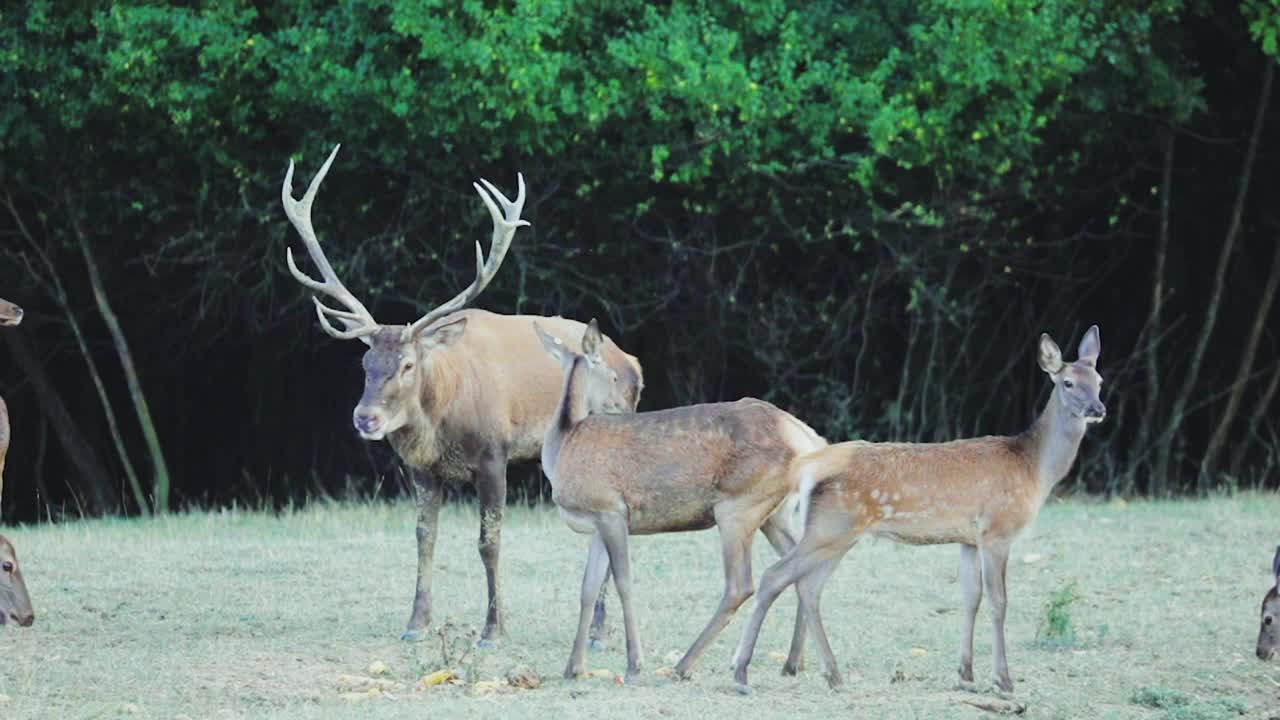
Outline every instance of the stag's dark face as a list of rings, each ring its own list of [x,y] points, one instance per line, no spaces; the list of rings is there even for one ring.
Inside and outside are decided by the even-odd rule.
[[[353,412],[353,425],[362,438],[376,441],[401,428],[409,421],[414,405],[422,401],[423,386],[436,352],[451,345],[461,337],[465,329],[467,319],[462,318],[442,324],[436,324],[409,338],[404,337],[405,326],[393,325],[382,326],[371,337],[370,347],[361,361],[365,372],[364,391]]]
[[[21,307],[11,302],[0,299],[0,326],[17,326],[22,320],[24,313]]]
[[[6,538],[0,535],[0,626],[12,621],[25,628],[33,624],[35,617],[31,602],[13,546]]]

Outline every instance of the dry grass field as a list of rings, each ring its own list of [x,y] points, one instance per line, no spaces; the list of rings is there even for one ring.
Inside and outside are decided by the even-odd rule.
[[[664,675],[709,618],[722,588],[715,532],[637,538],[633,544],[638,610],[646,667],[637,686],[618,686],[612,677],[624,669],[620,609],[610,591],[610,648],[589,656],[589,667],[609,671],[571,684],[559,678],[571,643],[586,539],[567,530],[551,508],[509,510],[501,564],[509,635],[498,650],[462,653],[483,614],[484,578],[475,546],[478,524],[473,506],[446,506],[437,552],[434,628],[443,628],[449,640],[407,644],[397,638],[409,611],[414,565],[412,510],[405,504],[318,505],[290,513],[226,512],[184,514],[157,520],[77,522],[4,530],[17,544],[39,615],[31,630],[0,627],[0,718],[533,718],[709,718],[740,717],[976,718],[994,715],[968,702],[1016,701],[1027,718],[1280,718],[1280,664],[1265,665],[1253,657],[1258,607],[1269,582],[1269,562],[1280,537],[1280,497],[1273,494],[1174,502],[1052,502],[1016,546],[1010,569],[1009,650],[1016,693],[1001,699],[990,682],[990,634],[985,611],[977,635],[975,670],[983,681],[960,688],[956,675],[960,598],[954,547],[914,548],[868,541],[854,549],[833,578],[824,597],[825,620],[848,683],[841,693],[827,691],[810,648],[809,670],[792,679],[778,674],[794,610],[794,594],[784,596],[768,619],[752,669],[754,695],[737,695],[727,667],[751,601],[709,650],[690,681],[676,683]],[[351,685],[375,663],[385,664],[385,692],[356,696]],[[491,684],[522,664],[542,675],[537,690]],[[462,681],[421,689],[419,678],[448,666]],[[756,579],[774,556],[761,536],[755,551]]]

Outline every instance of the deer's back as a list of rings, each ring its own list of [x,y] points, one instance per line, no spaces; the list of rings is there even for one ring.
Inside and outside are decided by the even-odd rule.
[[[776,495],[779,502],[788,490],[785,468],[796,455],[794,419],[769,403],[747,398],[736,402],[714,403],[626,415],[592,415],[573,428],[556,460],[554,490],[557,503],[570,513],[627,512],[633,534],[702,529],[714,525],[713,509],[723,499],[754,493]]]
[[[813,484],[809,508],[828,508],[849,515],[857,527],[906,543],[925,544],[960,542],[973,544],[984,538],[1011,537],[1034,519],[1042,501],[1033,466],[1017,438],[985,437],[941,443],[872,443],[857,441],[831,445],[796,462],[797,482]]]

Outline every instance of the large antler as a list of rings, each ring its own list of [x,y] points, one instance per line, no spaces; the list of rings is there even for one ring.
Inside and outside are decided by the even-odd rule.
[[[378,326],[371,313],[339,280],[320,246],[311,221],[312,202],[339,149],[340,144],[335,147],[326,161],[314,177],[302,199],[296,201],[292,196],[292,183],[294,163],[290,161],[282,189],[282,199],[286,214],[300,235],[311,258],[323,277],[323,282],[314,279],[299,270],[293,258],[291,248],[287,248],[287,264],[292,275],[303,285],[315,291],[326,294],[344,305],[346,310],[332,308],[322,303],[318,297],[312,296],[322,328],[333,337],[341,339],[358,338],[369,344],[368,336],[377,331]],[[347,329],[339,330],[330,322],[329,317],[337,318]]]
[[[522,174],[518,174],[518,193],[514,202],[507,198],[485,179],[481,179],[484,189],[478,184],[472,183],[491,213],[494,226],[489,257],[485,260],[480,243],[476,242],[477,275],[475,280],[457,296],[433,309],[404,329],[402,337],[407,340],[439,318],[464,307],[478,296],[490,282],[501,264],[518,227],[531,224],[519,217],[525,201],[525,186]],[[495,197],[502,206],[502,211],[494,204]]]

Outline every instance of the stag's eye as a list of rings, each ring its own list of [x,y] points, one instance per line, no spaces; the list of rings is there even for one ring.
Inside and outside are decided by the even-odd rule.
[[[1063,379],[1063,386],[1067,389],[1073,388],[1074,384],[1070,379]]]
[[[6,561],[0,567],[4,572],[8,573],[12,573],[14,569],[13,563]]]

